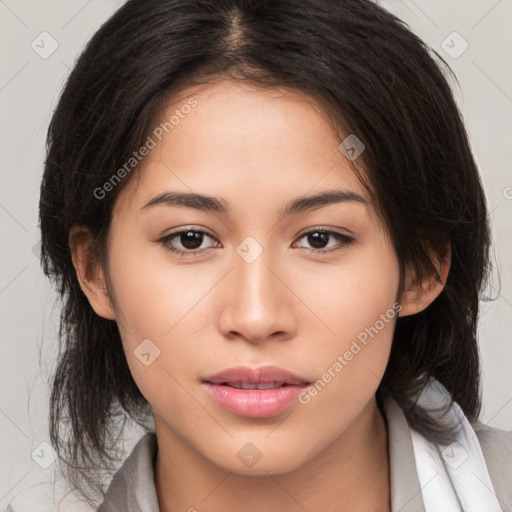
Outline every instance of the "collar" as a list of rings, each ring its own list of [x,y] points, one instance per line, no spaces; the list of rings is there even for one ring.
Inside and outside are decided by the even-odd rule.
[[[157,450],[157,443],[155,431],[150,431],[141,438],[120,468],[115,474],[107,490],[104,500],[96,512],[159,512],[159,508],[155,482],[155,465]],[[389,396],[385,396],[383,403],[383,413],[387,425],[390,471],[391,495],[391,512],[425,512],[420,485],[416,469],[413,445],[409,427],[403,412],[396,402]]]

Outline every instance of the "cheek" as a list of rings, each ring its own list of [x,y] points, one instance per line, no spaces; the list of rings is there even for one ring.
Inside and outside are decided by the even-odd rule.
[[[187,323],[186,317],[195,304],[208,288],[208,284],[198,272],[194,272],[192,266],[174,266],[164,249],[142,242],[128,246],[126,238],[120,236],[112,247],[110,255],[110,274],[115,293],[115,306],[116,315],[126,334],[125,338],[132,344],[141,342],[141,337],[162,340],[177,323]]]
[[[337,348],[342,348],[346,343],[371,326],[394,305],[399,282],[399,266],[393,251],[387,246],[380,247],[377,245],[350,253],[335,267],[329,264],[315,269],[307,268],[299,269],[300,279],[295,280],[297,295],[305,298],[311,312],[318,319],[314,323],[325,335],[326,339],[338,339]],[[386,323],[386,327],[382,329],[384,335],[389,337],[393,328]],[[325,348],[331,347],[333,343],[324,343]],[[391,311],[388,315],[394,316]]]
[[[173,265],[165,250],[143,242],[134,243],[126,236],[119,235],[111,244],[109,268],[112,285],[115,291],[115,311],[129,368],[141,392],[151,404],[159,403],[160,398],[174,396],[173,400],[166,401],[178,414],[180,405],[180,383],[190,378],[195,378],[196,364],[204,350],[195,340],[204,339],[198,331],[205,328],[205,319],[211,318],[211,312],[205,310],[210,304],[206,296],[218,278],[204,265],[200,271],[195,265]],[[183,401],[191,400],[185,393]]]
[[[362,407],[365,401],[374,393],[387,366],[398,310],[395,300],[399,281],[399,266],[393,251],[386,246],[381,250],[360,251],[354,258],[350,258],[334,272],[330,269],[324,276],[316,276],[315,281],[309,277],[302,294],[308,289],[316,291],[311,299],[311,308],[321,320],[315,324],[324,334],[322,341],[314,344],[314,350],[310,349],[313,367],[317,369],[317,375],[321,381],[317,388],[322,397],[317,403],[317,407],[330,407],[331,403],[344,404],[348,407]]]

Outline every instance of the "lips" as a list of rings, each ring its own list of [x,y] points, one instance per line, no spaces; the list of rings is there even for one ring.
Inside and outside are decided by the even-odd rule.
[[[254,369],[247,367],[239,367],[228,369],[207,378],[204,382],[209,382],[213,384],[221,384],[240,389],[268,389],[281,387],[284,385],[307,385],[310,383],[305,380],[284,369],[274,366],[265,366]]]
[[[246,390],[257,389],[261,390],[270,389],[276,389],[281,387],[287,384],[286,382],[276,382],[278,381],[270,382],[250,383],[239,381],[233,382],[227,382],[222,384],[236,389],[242,389]]]
[[[215,402],[226,410],[236,415],[254,418],[260,418],[274,416],[286,410],[297,398],[300,393],[310,383],[288,371],[275,366],[266,366],[255,369],[240,367],[228,369],[204,379],[203,383],[209,395]]]

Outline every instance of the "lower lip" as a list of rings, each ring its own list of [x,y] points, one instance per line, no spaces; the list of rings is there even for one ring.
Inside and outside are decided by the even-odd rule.
[[[241,416],[253,418],[261,418],[274,416],[283,412],[296,400],[298,396],[307,386],[303,385],[287,385],[283,387],[275,389],[259,390],[250,390],[236,389],[228,386],[209,383],[205,383],[206,389],[215,402],[231,413]]]

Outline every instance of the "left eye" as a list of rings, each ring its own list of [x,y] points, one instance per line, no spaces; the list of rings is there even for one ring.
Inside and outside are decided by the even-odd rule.
[[[206,237],[214,240],[216,239],[207,233],[199,230],[190,229],[173,233],[158,240],[168,251],[185,256],[193,256],[198,253],[214,247],[201,247]],[[316,253],[329,253],[343,248],[352,243],[354,239],[346,235],[333,231],[322,229],[316,229],[302,235],[299,240],[306,238],[308,242],[312,246],[309,250]],[[329,241],[334,238],[338,243],[334,243],[334,248],[329,248]],[[176,247],[178,241],[181,247]]]
[[[299,239],[306,238],[308,242],[313,246],[310,250],[317,253],[329,253],[343,248],[351,244],[354,240],[354,239],[344,234],[333,231],[322,229],[317,229],[302,235]],[[325,249],[326,245],[328,247],[329,240],[333,238],[339,242],[334,244],[334,248]]]

